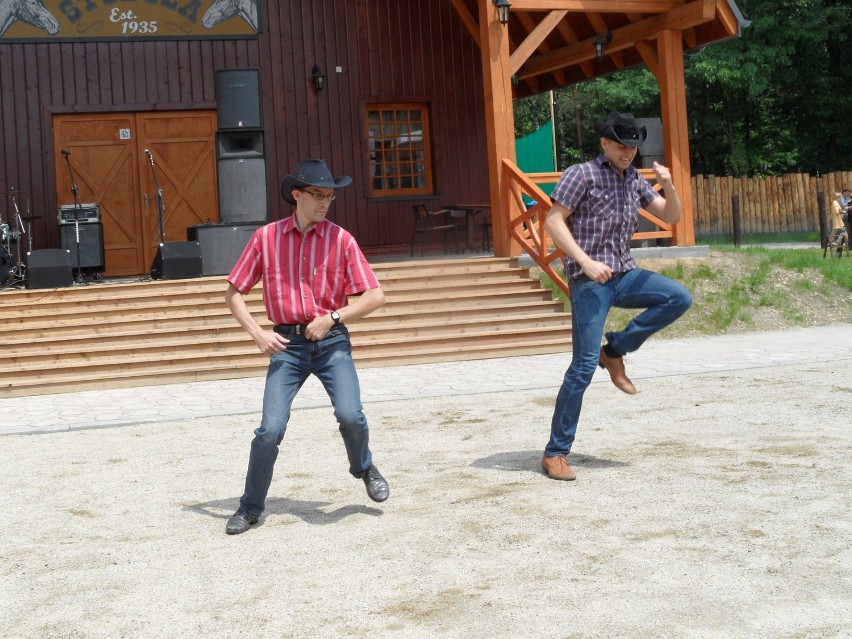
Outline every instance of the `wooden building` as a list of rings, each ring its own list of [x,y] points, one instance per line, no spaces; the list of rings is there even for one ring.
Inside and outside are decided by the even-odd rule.
[[[40,248],[59,247],[70,230],[59,218],[60,207],[92,202],[100,205],[106,276],[148,273],[160,240],[186,240],[187,230],[200,225],[275,220],[291,212],[278,193],[280,183],[300,158],[325,158],[335,174],[349,174],[355,180],[336,200],[331,218],[353,232],[369,255],[407,252],[414,222],[412,204],[438,208],[449,202],[490,202],[493,211],[495,254],[516,254],[521,245],[511,231],[513,211],[502,162],[514,162],[512,98],[645,63],[662,82],[666,154],[679,186],[690,189],[683,81],[683,51],[738,34],[743,21],[731,0],[641,0],[626,2],[595,0],[514,0],[504,16],[506,0],[38,0],[0,0],[0,193],[0,223],[8,224],[17,209],[30,227],[18,241]],[[672,234],[676,243],[691,243],[689,228]],[[251,93],[251,75],[257,77],[256,105]]]

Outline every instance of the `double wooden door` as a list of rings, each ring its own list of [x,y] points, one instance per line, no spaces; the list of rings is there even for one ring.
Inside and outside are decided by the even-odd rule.
[[[186,240],[188,228],[199,224],[219,222],[215,149],[216,111],[195,111],[57,115],[54,119],[57,197],[58,205],[74,204],[72,189],[72,173],[82,203],[99,203],[102,216],[107,276],[139,275],[149,272],[161,238],[161,216],[167,241]],[[71,173],[61,153],[63,149],[69,152]],[[161,189],[163,216],[158,205],[157,183]]]

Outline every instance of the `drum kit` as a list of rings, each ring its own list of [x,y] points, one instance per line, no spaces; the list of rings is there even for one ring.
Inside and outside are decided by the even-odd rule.
[[[0,194],[7,196],[10,202],[10,212],[6,221],[0,214],[0,289],[21,286],[26,282],[26,268],[22,258],[22,237],[27,235],[28,245],[28,253],[32,251],[32,234],[30,224],[32,220],[40,218],[40,215],[32,215],[29,211],[29,205],[26,215],[21,214],[17,201],[18,191],[12,186],[9,191],[0,192]]]

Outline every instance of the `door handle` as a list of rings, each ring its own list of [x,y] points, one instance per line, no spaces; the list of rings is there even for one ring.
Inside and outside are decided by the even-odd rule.
[[[143,197],[144,199],[144,206],[146,210],[149,208],[149,197],[148,193],[145,193]]]

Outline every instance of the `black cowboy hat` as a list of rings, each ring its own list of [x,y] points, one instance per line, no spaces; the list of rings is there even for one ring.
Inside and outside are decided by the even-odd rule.
[[[626,146],[637,147],[644,143],[647,137],[647,131],[645,127],[637,127],[633,114],[627,113],[611,112],[608,116],[606,121],[599,121],[594,124],[595,131],[601,136],[614,141]]]
[[[281,196],[289,203],[295,206],[296,202],[292,195],[292,190],[311,186],[334,189],[348,186],[353,181],[350,177],[344,175],[334,178],[326,165],[325,160],[320,159],[316,160],[304,160],[299,162],[296,168],[295,174],[286,176],[281,186]]]

